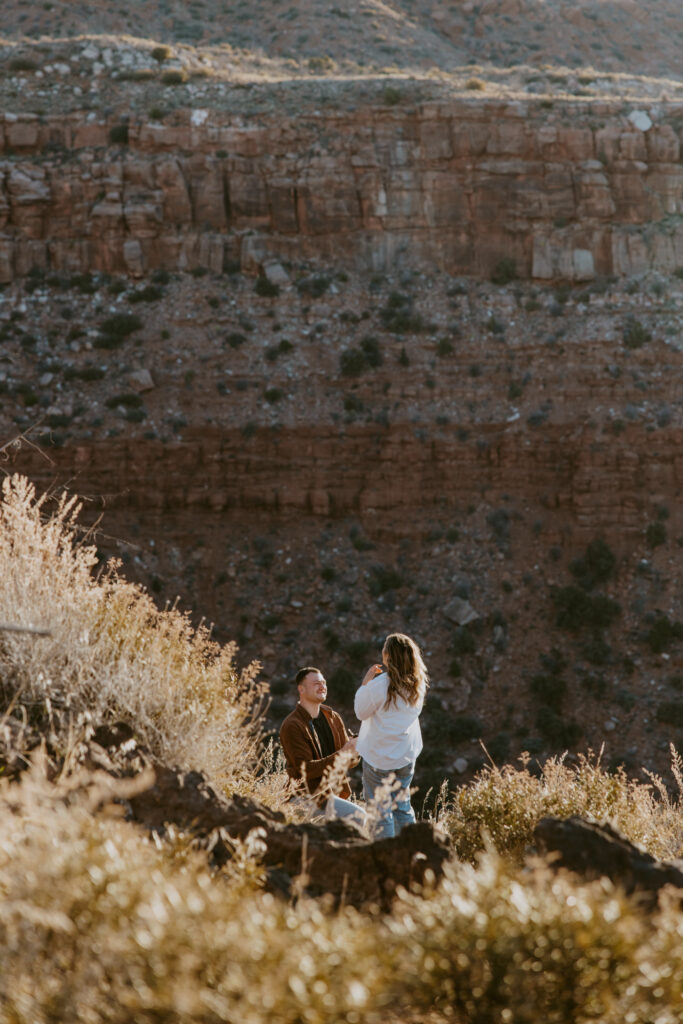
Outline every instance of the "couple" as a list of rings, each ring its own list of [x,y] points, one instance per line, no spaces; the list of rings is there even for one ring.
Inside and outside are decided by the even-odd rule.
[[[341,717],[324,703],[328,691],[322,672],[312,667],[302,668],[296,676],[299,700],[295,709],[281,725],[280,738],[290,778],[301,785],[304,780],[308,790],[329,817],[347,817],[359,824],[366,824],[366,815],[362,808],[348,799],[352,792],[344,775],[335,780],[334,765],[340,753],[349,754],[354,761],[362,757],[363,794],[366,803],[376,800],[377,823],[374,829],[375,838],[387,838],[398,834],[404,825],[415,822],[415,815],[409,798],[416,758],[423,748],[419,720],[428,683],[428,676],[418,646],[407,635],[396,633],[387,636],[382,653],[382,665],[372,665],[355,695],[354,708],[361,725],[358,738],[349,738]],[[331,772],[331,794],[323,795],[323,777]]]

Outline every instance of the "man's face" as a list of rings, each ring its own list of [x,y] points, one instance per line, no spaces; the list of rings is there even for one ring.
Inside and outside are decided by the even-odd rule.
[[[309,672],[298,685],[300,697],[309,701],[319,703],[323,703],[327,695],[327,687],[326,682],[323,676],[320,672]]]

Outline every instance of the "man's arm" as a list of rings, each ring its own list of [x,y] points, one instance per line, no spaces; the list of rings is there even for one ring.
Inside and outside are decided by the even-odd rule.
[[[313,781],[320,778],[328,768],[333,765],[340,750],[355,749],[355,740],[346,739],[343,746],[332,754],[322,758],[311,758],[312,744],[307,738],[305,730],[296,723],[288,723],[284,722],[280,732],[280,740],[287,764],[288,772],[293,779],[301,779],[301,766],[304,765],[304,773],[307,781]]]

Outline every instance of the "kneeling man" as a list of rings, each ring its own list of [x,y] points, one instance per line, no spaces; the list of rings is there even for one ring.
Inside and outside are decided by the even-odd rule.
[[[332,769],[340,753],[352,752],[354,764],[358,759],[355,738],[349,737],[341,717],[324,703],[328,692],[325,678],[317,668],[307,666],[297,672],[295,679],[299,697],[295,710],[284,720],[280,729],[280,738],[290,778],[306,788],[320,806],[325,808],[327,817],[352,817],[358,825],[365,821],[365,812],[348,799],[352,792],[344,774],[337,778],[336,792],[329,794],[323,783],[323,776]]]

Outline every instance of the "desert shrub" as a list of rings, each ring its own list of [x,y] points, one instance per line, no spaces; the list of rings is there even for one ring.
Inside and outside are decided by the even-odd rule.
[[[452,838],[457,856],[471,861],[484,846],[484,831],[488,834],[498,852],[521,858],[525,849],[532,841],[534,827],[547,814],[567,818],[573,815],[610,821],[632,841],[641,844],[655,856],[666,858],[677,855],[683,844],[683,825],[678,802],[670,798],[661,782],[655,787],[628,778],[622,768],[613,774],[604,770],[598,757],[579,755],[576,765],[566,765],[562,756],[548,759],[537,773],[532,773],[525,761],[520,769],[509,766],[498,768],[488,765],[477,775],[471,784],[456,790],[442,820]],[[678,759],[674,757],[674,773],[680,776]]]
[[[451,651],[457,656],[473,653],[476,651],[476,641],[473,632],[466,624],[462,626],[457,626],[454,631],[451,643]]]
[[[385,105],[394,106],[401,102],[402,98],[402,91],[397,87],[386,85],[382,91],[382,99]]]
[[[405,581],[401,573],[393,566],[378,564],[371,566],[368,575],[368,587],[372,596],[377,597],[385,593],[390,590],[399,589],[404,585]]]
[[[171,86],[185,84],[189,79],[188,72],[184,69],[167,69],[161,73],[160,80],[162,84]]]
[[[330,692],[334,699],[343,702],[348,702],[352,700],[355,693],[362,680],[348,668],[344,666],[339,666],[332,671],[327,680]]]
[[[272,282],[262,273],[257,279],[254,290],[256,294],[262,297],[277,297],[280,293],[280,286]]]
[[[460,743],[481,737],[485,729],[484,723],[477,716],[463,715],[452,717],[444,712],[440,703],[433,698],[428,698],[424,715],[424,729],[426,740],[426,754],[432,748],[450,748]]]
[[[502,257],[496,264],[491,274],[491,280],[493,284],[504,285],[509,283],[515,279],[517,275],[516,262],[513,257]]]
[[[665,544],[667,539],[667,533],[665,525],[660,519],[649,524],[646,529],[646,543],[652,548]]]
[[[587,591],[592,590],[594,586],[605,582],[613,575],[616,565],[616,557],[603,538],[597,538],[589,543],[583,556],[574,560],[571,564],[570,568],[578,583]]]
[[[247,338],[243,333],[234,331],[227,334],[225,340],[228,345],[232,348],[238,348],[246,342]]]
[[[269,387],[264,392],[264,399],[270,404],[276,404],[284,398],[284,391],[278,387]]]
[[[27,712],[33,720],[49,717],[56,744],[65,749],[92,723],[121,719],[130,722],[140,740],[162,759],[191,768],[200,768],[236,787],[245,786],[255,755],[256,730],[247,724],[257,691],[251,669],[239,677],[233,666],[234,646],[218,647],[204,627],[192,630],[188,617],[170,609],[161,613],[143,590],[118,578],[115,567],[97,581],[90,573],[97,562],[96,549],[83,545],[75,527],[79,507],[74,499],[61,498],[51,510],[45,498],[37,499],[34,487],[20,476],[4,479],[0,517],[0,621],[41,627],[51,634],[40,639],[20,634],[3,634],[0,649],[0,710],[21,719]]]
[[[636,319],[630,316],[623,325],[623,331],[622,335],[624,344],[628,349],[637,349],[643,346],[647,342],[651,340],[651,333]]]
[[[154,284],[148,284],[139,289],[135,289],[126,296],[129,303],[134,304],[142,302],[151,302],[160,300],[164,294],[161,288]]]
[[[367,335],[361,340],[360,347],[362,352],[369,367],[376,368],[383,364],[383,356],[380,348],[378,339],[372,335]]]
[[[106,371],[99,367],[91,365],[87,365],[79,368],[75,367],[69,367],[65,370],[64,375],[65,379],[69,380],[74,379],[79,379],[85,381],[94,381],[103,379],[106,375]]]
[[[94,343],[96,347],[105,348],[115,348],[122,344],[125,339],[133,333],[142,328],[143,324],[141,319],[137,315],[124,313],[115,313],[100,324],[100,335],[96,338]]]
[[[657,654],[661,653],[675,640],[683,639],[683,623],[676,621],[672,621],[665,615],[659,611],[652,620],[649,628],[645,636],[645,639],[652,652]]]
[[[657,720],[674,727],[679,728],[683,728],[683,702],[678,698],[673,700],[664,701],[657,707],[656,714]]]
[[[8,61],[8,69],[12,72],[32,72],[38,70],[38,66],[37,63],[27,56],[17,55]]]
[[[341,375],[347,377],[359,377],[368,367],[368,363],[364,352],[359,348],[353,346],[341,352],[339,360],[339,366]]]
[[[407,294],[392,290],[385,305],[380,311],[380,318],[385,328],[390,331],[397,334],[414,333],[419,333],[428,329],[428,325],[421,314],[413,311],[413,297]]]
[[[150,52],[150,56],[157,62],[161,63],[171,58],[173,53],[170,47],[166,45],[157,45]]]
[[[531,678],[530,689],[535,698],[551,708],[557,710],[561,707],[566,691],[566,681],[559,675],[546,672],[536,674]]]
[[[105,405],[109,408],[115,408],[119,406],[126,408],[137,408],[143,405],[143,398],[137,393],[128,392],[113,395],[106,400]]]
[[[296,283],[297,290],[301,293],[313,298],[320,298],[327,290],[332,282],[330,277],[325,274],[320,273],[300,278]]]
[[[575,745],[581,738],[583,731],[581,727],[575,720],[567,719],[557,711],[548,706],[543,706],[538,710],[535,721],[536,728],[554,747],[567,748]]]
[[[621,610],[619,604],[614,600],[603,594],[590,595],[582,588],[571,585],[561,588],[553,588],[550,593],[557,612],[556,622],[558,626],[572,630],[578,630],[586,626],[597,628],[608,627]]]
[[[112,144],[127,145],[129,140],[129,127],[127,123],[122,123],[112,126],[109,132],[109,142]]]

